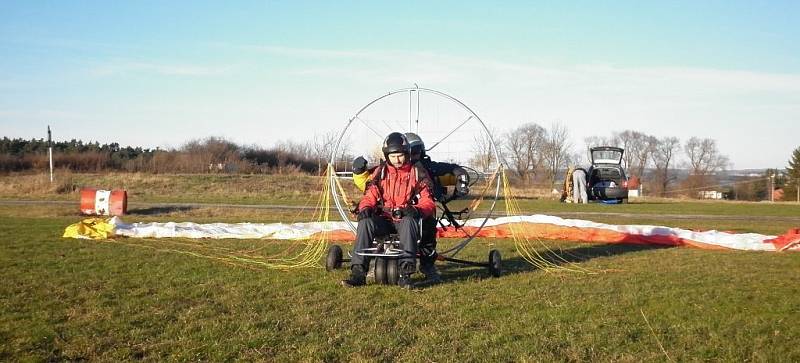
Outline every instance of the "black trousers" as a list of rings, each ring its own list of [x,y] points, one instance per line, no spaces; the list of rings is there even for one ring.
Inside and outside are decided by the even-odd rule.
[[[421,235],[419,219],[407,216],[398,221],[394,222],[381,216],[374,216],[358,222],[356,237],[356,242],[351,260],[351,265],[362,265],[366,271],[369,261],[368,257],[358,255],[354,252],[362,250],[371,246],[373,240],[378,237],[382,237],[395,232],[398,234],[400,246],[406,253],[404,256],[398,259],[398,265],[403,267],[405,273],[413,273],[416,269],[416,265],[417,245]]]
[[[437,220],[435,216],[422,219],[422,224],[421,239],[419,247],[420,253],[420,262],[423,266],[434,263],[436,257],[435,253],[437,244],[436,235]]]

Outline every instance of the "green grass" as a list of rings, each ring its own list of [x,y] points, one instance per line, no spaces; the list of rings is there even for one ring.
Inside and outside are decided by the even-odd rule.
[[[52,185],[46,175],[16,174],[0,177],[0,200],[43,200],[76,201],[80,199],[79,190],[84,187],[127,190],[129,203],[133,209],[139,203],[216,203],[250,205],[276,204],[281,205],[314,206],[322,189],[320,177],[300,175],[227,175],[223,174],[177,175],[169,174],[159,175],[132,173],[81,174],[63,173],[56,176],[56,180]],[[577,212],[606,213],[704,215],[747,216],[775,216],[800,218],[800,204],[790,202],[776,203],[686,201],[654,198],[646,198],[619,205],[608,205],[597,203],[582,205],[555,203],[550,199],[519,199],[518,203],[522,209],[531,213],[573,213]],[[360,194],[345,181],[344,185],[352,199]],[[488,192],[491,196],[487,197],[481,207],[486,208],[495,194]],[[496,208],[503,212],[504,203],[501,197]],[[483,187],[473,187],[474,192],[482,191]]]
[[[215,248],[246,250],[261,248],[264,256],[282,252],[290,242],[255,240],[118,239],[116,243],[59,238],[65,226],[78,220],[75,205],[0,206],[0,361],[90,360],[313,361],[392,360],[413,361],[665,361],[710,360],[733,361],[800,361],[799,286],[800,254],[723,251],[547,241],[556,254],[598,274],[539,271],[519,258],[510,240],[477,240],[459,257],[484,260],[491,247],[503,252],[507,273],[494,279],[483,269],[440,264],[445,283],[413,292],[373,284],[359,289],[342,289],[337,282],[347,276],[345,269],[329,273],[321,269],[282,271],[242,268],[216,261],[168,251],[177,249],[204,250]],[[791,218],[797,206],[729,203],[683,203],[576,206],[528,199],[527,212],[620,212],[632,215],[588,215],[581,218],[610,223],[638,223],[762,233],[780,233],[799,224]],[[310,212],[210,207],[144,209],[124,218],[128,221],[262,222],[310,220]],[[662,217],[658,211],[670,215],[703,214],[703,218]],[[754,220],[728,218],[749,215],[763,217]]]

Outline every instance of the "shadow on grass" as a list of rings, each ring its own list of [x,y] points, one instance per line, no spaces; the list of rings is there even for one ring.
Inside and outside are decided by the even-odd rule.
[[[619,255],[627,253],[669,248],[673,248],[674,246],[628,244],[604,244],[565,249],[554,249],[550,251],[539,251],[542,258],[550,264],[563,265],[570,263],[581,263],[595,258]],[[478,275],[487,278],[491,276],[487,268],[468,266],[452,263],[441,263],[437,263],[444,283],[452,282]],[[540,270],[537,266],[531,264],[520,256],[516,256],[512,258],[503,258],[502,263],[502,271],[501,278],[505,275]]]
[[[541,256],[546,262],[556,265],[564,265],[570,263],[579,263],[600,257],[609,257],[628,253],[669,248],[673,248],[675,246],[661,245],[621,244],[602,244],[600,245],[585,246],[568,249],[563,249],[540,252]],[[538,270],[539,268],[532,265],[521,257],[517,257],[503,261],[504,272],[509,273]]]
[[[166,214],[176,212],[183,212],[188,211],[194,209],[194,207],[188,206],[157,206],[159,207],[139,208],[128,210],[128,214],[133,215],[155,215]]]

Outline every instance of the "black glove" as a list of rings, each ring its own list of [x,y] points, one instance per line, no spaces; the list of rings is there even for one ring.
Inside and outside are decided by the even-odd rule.
[[[405,207],[404,207],[399,210],[400,212],[400,218],[404,217],[405,216],[409,216],[415,218],[420,218],[420,213],[419,211],[416,207],[409,205]]]
[[[364,173],[367,169],[367,161],[364,157],[360,156],[353,160],[352,167],[352,171],[354,175],[359,175]]]
[[[372,208],[364,208],[358,212],[357,217],[358,221],[364,220],[372,217],[374,213]]]

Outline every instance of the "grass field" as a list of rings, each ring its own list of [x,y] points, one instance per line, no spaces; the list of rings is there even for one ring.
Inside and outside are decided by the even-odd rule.
[[[197,249],[258,250],[265,255],[280,253],[289,242],[254,240],[121,239],[101,242],[59,238],[65,226],[78,220],[76,195],[45,190],[13,192],[11,177],[0,177],[0,199],[74,199],[75,204],[0,205],[0,360],[42,361],[47,360],[183,360],[341,361],[376,360],[429,361],[718,361],[800,361],[800,310],[797,278],[800,274],[800,253],[761,253],[546,241],[558,255],[596,273],[588,274],[539,271],[519,258],[509,240],[477,240],[460,257],[484,260],[490,248],[502,250],[507,270],[499,279],[478,268],[439,265],[446,283],[411,292],[373,285],[358,289],[344,289],[337,285],[347,271],[325,272],[323,268],[288,271],[240,268],[213,260],[173,252],[177,245]],[[676,202],[652,201],[622,205],[566,205],[544,200],[522,200],[523,208],[532,213],[558,213],[609,223],[641,223],[774,234],[799,226],[800,206],[793,204]],[[138,207],[125,221],[265,222],[309,220],[311,211],[281,211],[253,208],[209,207]],[[164,188],[149,201],[186,201],[174,179],[143,175],[136,177]],[[208,199],[250,205],[249,191],[238,191],[226,183],[264,182],[222,178],[210,190],[234,190],[230,199]],[[194,191],[203,189],[208,177],[183,176]],[[294,192],[288,186],[284,194],[273,188],[263,203],[281,200]],[[134,190],[130,200],[146,195]],[[73,180],[94,178],[77,174]]]

